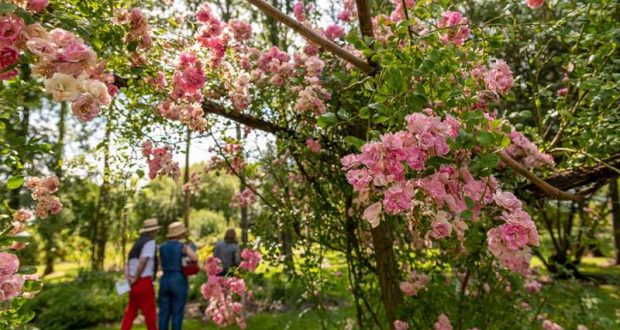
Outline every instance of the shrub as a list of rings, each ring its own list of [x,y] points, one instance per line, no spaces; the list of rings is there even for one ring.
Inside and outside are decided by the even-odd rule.
[[[74,281],[57,284],[46,285],[40,294],[27,303],[26,310],[32,311],[36,313],[35,323],[37,327],[48,330],[81,329],[94,326],[101,323],[121,320],[124,308],[127,302],[127,295],[117,296],[114,286],[115,280],[120,274],[103,272],[81,272]]]

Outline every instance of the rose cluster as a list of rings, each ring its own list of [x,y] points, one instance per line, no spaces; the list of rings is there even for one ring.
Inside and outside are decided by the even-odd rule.
[[[223,269],[221,262],[218,258],[213,257],[209,257],[205,263],[204,269],[208,277],[208,281],[201,286],[201,292],[203,296],[208,302],[208,306],[205,311],[205,315],[211,319],[217,326],[227,326],[236,323],[242,330],[247,327],[245,316],[245,308],[244,303],[252,297],[252,291],[247,289],[246,285],[244,280],[236,276],[230,276],[228,277],[220,276]],[[260,254],[252,250],[244,249],[241,255],[243,260],[240,266],[252,272],[260,260]]]
[[[146,141],[143,145],[143,155],[147,160],[149,168],[149,178],[153,179],[159,176],[169,176],[175,180],[178,179],[180,171],[179,164],[173,160],[171,149],[169,146],[157,148],[153,148],[153,145],[151,141]]]
[[[98,65],[96,53],[79,38],[71,32],[57,28],[48,32],[39,25],[33,27],[26,44],[27,48],[34,54],[39,57],[39,61],[33,68],[33,73],[44,77],[45,90],[56,101],[72,102],[72,111],[80,121],[87,122],[95,118],[100,113],[100,107],[109,105],[111,101],[110,91],[116,92],[113,76],[102,72],[102,65]]]
[[[445,44],[451,43],[458,47],[463,45],[465,41],[469,38],[470,34],[470,30],[468,24],[468,19],[462,15],[462,13],[455,11],[448,11],[443,13],[441,21],[439,23],[439,28],[447,30],[447,34],[442,34],[439,39]]]
[[[536,226],[529,214],[522,209],[522,202],[511,193],[498,190],[493,197],[496,205],[500,208],[502,213],[498,218],[503,224],[488,231],[487,236],[489,250],[499,261],[501,265],[513,271],[525,274],[529,271],[531,255],[530,246],[539,246],[539,238]]]
[[[10,253],[0,252],[0,301],[4,301],[12,299],[20,295],[24,284],[24,276],[17,274],[19,267],[19,261],[18,257]]]
[[[535,145],[521,133],[515,130],[513,130],[510,135],[511,144],[506,149],[507,153],[516,160],[521,161],[527,168],[536,168],[545,166],[554,167],[555,163],[551,155],[540,152],[537,146]]]
[[[232,206],[237,206],[241,208],[247,207],[256,203],[257,201],[257,197],[255,193],[249,188],[245,188],[243,191],[233,196],[231,203]]]
[[[227,24],[218,19],[212,11],[209,5],[205,3],[199,9],[196,16],[198,22],[202,24],[195,37],[199,44],[210,50],[209,55],[212,67],[217,67],[221,62],[225,56],[229,38],[228,35],[222,33]],[[233,29],[233,33],[236,37],[245,38],[248,36],[248,26],[240,24],[234,24],[236,25]],[[251,37],[251,27],[249,33]]]
[[[37,177],[32,177],[27,180],[25,185],[31,192],[32,199],[36,201],[37,205],[35,211],[36,217],[43,219],[47,218],[51,214],[58,214],[62,208],[62,204],[59,198],[53,195],[53,194],[57,192],[60,185],[59,179],[55,176],[51,176],[43,178]],[[25,218],[26,214],[21,213]]]
[[[123,9],[119,10],[116,14],[116,21],[119,23],[128,25],[128,32],[125,38],[127,44],[136,43],[138,47],[147,50],[151,48],[153,43],[149,24],[147,19],[140,9],[136,7],[131,9],[129,12]]]

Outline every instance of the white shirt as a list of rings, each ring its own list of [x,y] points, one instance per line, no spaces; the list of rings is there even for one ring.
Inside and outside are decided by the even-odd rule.
[[[155,240],[151,240],[143,245],[140,255],[140,259],[144,258],[148,258],[146,265],[140,277],[152,277],[154,274],[154,258],[155,254],[156,244]],[[139,258],[132,258],[128,260],[129,274],[131,276],[135,276],[138,266],[139,262]]]

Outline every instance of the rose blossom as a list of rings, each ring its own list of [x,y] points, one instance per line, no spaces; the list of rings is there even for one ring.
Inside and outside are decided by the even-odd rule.
[[[321,146],[319,142],[313,139],[308,138],[306,141],[306,144],[310,151],[314,152],[315,153],[319,153],[321,150]]]
[[[537,9],[544,5],[544,0],[525,0],[526,5],[530,8],[533,9]]]
[[[82,87],[84,91],[94,97],[100,105],[109,105],[111,100],[110,96],[108,93],[108,88],[105,83],[98,80],[93,79],[89,79],[82,82]]]
[[[77,40],[77,37],[72,33],[63,29],[57,28],[50,31],[49,34],[51,41],[55,43],[58,47],[65,47],[74,42]]]
[[[0,16],[0,44],[5,43],[3,44],[12,45],[19,40],[22,31],[25,26],[25,24],[22,18],[15,14],[11,14],[6,16]]]
[[[20,222],[24,222],[29,220],[31,219],[33,215],[32,211],[25,209],[20,209],[14,213],[13,216],[13,220]]]
[[[449,222],[444,219],[440,219],[442,220],[436,220],[432,222],[431,227],[432,227],[431,236],[432,237],[436,239],[442,239],[449,236],[451,234],[452,230],[452,226]]]
[[[48,6],[49,2],[48,0],[29,0],[28,2],[27,9],[31,11],[38,12],[42,11],[44,9]]]
[[[19,268],[19,261],[18,257],[10,253],[0,252],[0,276],[6,276],[15,274]]]
[[[80,91],[80,87],[78,82],[73,76],[62,73],[56,73],[49,79],[45,79],[44,82],[46,93],[51,94],[54,100],[59,102],[64,101],[72,101],[76,99],[79,95]]]
[[[38,37],[34,37],[28,40],[26,44],[29,50],[36,55],[46,59],[52,59],[56,56],[57,48],[53,43],[46,39]]]
[[[88,94],[80,94],[75,100],[72,104],[72,111],[78,118],[82,122],[86,122],[90,121],[95,118],[99,114],[100,110],[96,99],[92,95]]]
[[[89,58],[91,53],[92,52],[90,48],[80,41],[76,40],[65,47],[61,57],[62,60],[70,62],[80,62],[85,60]]]
[[[12,275],[8,276],[0,277],[0,300],[9,300],[14,298],[18,296],[22,289],[24,282],[23,276],[18,275]]]
[[[493,196],[494,200],[498,206],[508,210],[516,210],[522,208],[522,203],[513,193],[509,192],[497,191]]]
[[[393,322],[394,330],[408,330],[409,328],[409,324],[406,322],[399,320],[397,320]]]
[[[453,329],[449,318],[444,314],[441,314],[438,319],[438,320],[434,325],[434,330],[451,330]]]
[[[368,207],[364,212],[362,217],[369,222],[372,228],[374,228],[378,226],[381,220],[382,204],[381,202],[376,202]]]
[[[3,70],[7,68],[12,65],[16,64],[19,58],[19,54],[17,50],[15,48],[7,46],[3,46],[0,50],[0,70]]]

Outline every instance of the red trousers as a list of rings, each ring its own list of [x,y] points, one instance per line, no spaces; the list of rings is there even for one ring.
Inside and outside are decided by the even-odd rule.
[[[153,281],[151,277],[142,277],[133,284],[129,293],[129,302],[125,311],[121,327],[121,330],[130,330],[139,310],[143,313],[145,320],[146,326],[148,330],[157,330],[157,319],[155,298],[155,294],[153,285]]]

